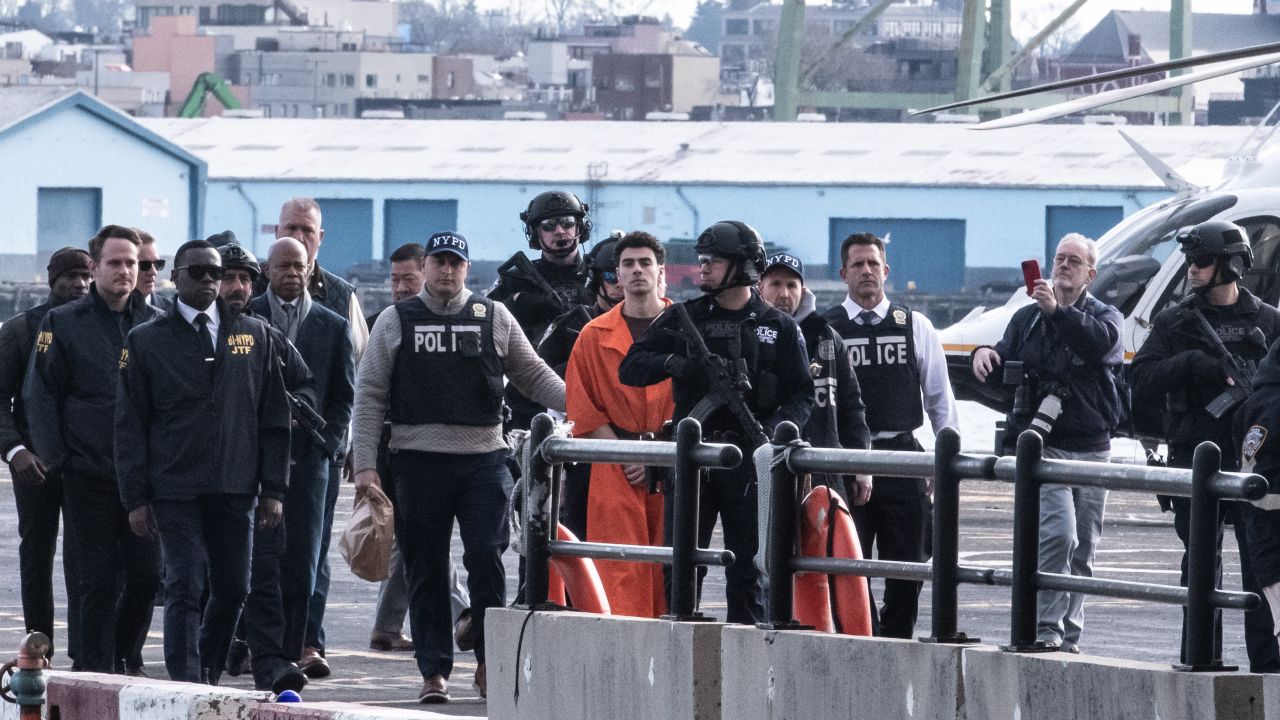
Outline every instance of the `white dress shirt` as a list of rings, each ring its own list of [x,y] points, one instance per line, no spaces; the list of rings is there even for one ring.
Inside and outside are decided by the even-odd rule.
[[[216,301],[209,306],[206,310],[202,311],[197,310],[187,305],[181,299],[175,299],[179,311],[182,317],[198,331],[199,329],[195,322],[196,316],[202,312],[207,315],[210,319],[207,325],[213,341],[213,348],[216,352],[218,335],[220,323],[220,315]]]

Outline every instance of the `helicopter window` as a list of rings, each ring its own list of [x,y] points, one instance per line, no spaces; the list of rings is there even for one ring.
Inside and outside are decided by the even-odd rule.
[[[1247,231],[1254,254],[1253,266],[1242,281],[1243,285],[1266,303],[1275,305],[1280,298],[1280,283],[1277,278],[1277,265],[1280,261],[1280,218],[1269,216],[1263,216],[1236,221]]]

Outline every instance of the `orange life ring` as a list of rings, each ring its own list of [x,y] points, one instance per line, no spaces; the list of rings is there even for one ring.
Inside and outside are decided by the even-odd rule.
[[[552,556],[550,564],[548,592],[548,600],[555,604],[566,605],[566,589],[574,609],[597,614],[610,615],[611,611],[603,585],[593,561],[589,558]],[[578,538],[568,529],[558,523],[557,536],[560,541],[578,542]]]
[[[796,573],[793,583],[793,606],[796,620],[820,631],[870,637],[872,631],[870,597],[867,579],[861,576]],[[823,485],[813,489],[803,501],[800,528],[800,551],[802,556],[862,559],[860,543],[849,509],[839,494]]]

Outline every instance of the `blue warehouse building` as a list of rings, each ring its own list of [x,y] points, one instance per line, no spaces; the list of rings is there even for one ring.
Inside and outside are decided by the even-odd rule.
[[[0,204],[8,223],[0,253],[18,261],[4,264],[30,280],[36,253],[83,240],[103,221],[140,226],[156,235],[165,254],[190,237],[230,228],[258,253],[266,252],[281,203],[294,196],[315,196],[323,208],[326,233],[320,262],[334,271],[386,256],[391,249],[443,229],[456,229],[472,239],[474,259],[498,262],[526,245],[517,215],[534,195],[549,188],[569,188],[591,204],[598,238],[612,229],[647,230],[662,239],[689,238],[717,219],[740,219],[752,224],[774,245],[786,247],[825,277],[835,277],[839,242],[852,231],[870,231],[888,237],[892,281],[928,292],[953,292],[1015,273],[1019,260],[1046,257],[1060,235],[1074,231],[1097,237],[1123,217],[1170,194],[1112,126],[1050,125],[984,132],[950,124],[644,123],[249,119],[132,119],[79,92],[58,97],[43,89],[46,99],[14,110],[13,91],[0,91]],[[1133,127],[1125,131],[1192,181],[1208,184],[1249,131],[1243,127]]]
[[[137,123],[134,119],[82,92],[68,93],[65,88],[8,88],[0,93],[0,217],[4,217],[4,232],[0,239],[0,279],[29,281],[43,278],[49,254],[66,244],[83,247],[102,224],[113,223],[144,228],[161,238],[178,239],[201,235],[207,165],[194,155]],[[166,243],[171,253],[176,243]]]
[[[892,279],[923,291],[952,292],[1016,271],[1019,260],[1047,256],[1060,236],[1073,230],[1097,237],[1125,216],[1170,194],[1112,126],[1056,125],[983,132],[951,125],[879,124],[653,123],[242,119],[144,120],[145,126],[209,162],[206,227],[229,228],[264,251],[281,202],[299,194],[319,199],[327,233],[320,260],[333,270],[386,255],[392,248],[442,229],[458,229],[473,241],[473,257],[496,262],[525,246],[517,214],[538,191],[567,187],[591,204],[598,235],[611,229],[646,230],[662,239],[689,238],[716,219],[741,219],[757,227],[770,243],[786,247],[830,277],[835,277],[839,242],[854,230],[888,236]],[[1200,164],[1208,175],[1247,135],[1247,128],[1131,128],[1133,136],[1173,167]]]

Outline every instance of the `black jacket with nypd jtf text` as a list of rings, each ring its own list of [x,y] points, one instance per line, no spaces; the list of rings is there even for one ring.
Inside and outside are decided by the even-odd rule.
[[[55,474],[78,480],[103,483],[115,483],[113,456],[113,433],[117,383],[122,348],[129,331],[161,315],[159,311],[146,304],[139,293],[131,293],[124,313],[115,313],[100,296],[94,283],[87,296],[50,310],[45,316],[39,328],[24,385],[23,396],[29,428],[36,452]]]
[[[119,395],[115,416],[116,439],[115,457],[122,501],[129,510],[159,499],[184,500],[207,494],[247,494],[283,499],[287,488],[290,458],[290,414],[278,353],[268,327],[258,319],[230,313],[219,298],[220,322],[212,371],[208,368],[194,327],[175,308],[167,314],[130,334],[120,366]]]
[[[771,436],[778,423],[789,421],[802,429],[809,416],[813,402],[813,383],[806,351],[796,321],[763,301],[753,288],[750,299],[741,310],[729,310],[721,307],[708,295],[686,301],[684,305],[712,353],[736,365],[739,358],[745,361],[751,388],[744,397],[753,414]],[[671,355],[687,357],[689,353],[679,321],[674,313],[669,309],[658,317],[642,337],[634,343],[619,368],[619,377],[624,384],[641,387],[658,383],[670,376],[666,365]],[[686,418],[709,391],[703,379],[691,380],[677,378],[673,383],[674,421]],[[745,432],[739,422],[726,407],[722,407],[702,422],[704,431]]]

